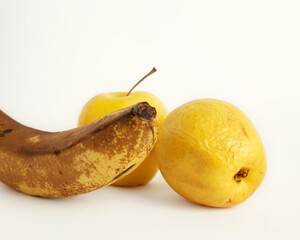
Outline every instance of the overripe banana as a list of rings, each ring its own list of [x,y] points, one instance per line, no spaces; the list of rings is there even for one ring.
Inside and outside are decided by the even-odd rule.
[[[157,132],[156,110],[147,103],[143,102],[114,112],[87,125],[69,130],[55,133],[42,131],[27,127],[15,121],[0,110],[0,182],[26,194],[44,197],[64,197],[86,193],[110,184],[131,172],[145,159],[155,144]]]

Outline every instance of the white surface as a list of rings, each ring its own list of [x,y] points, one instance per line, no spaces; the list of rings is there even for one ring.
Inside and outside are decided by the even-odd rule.
[[[299,239],[299,219],[300,211],[299,172],[300,166],[299,147],[300,125],[299,97],[300,83],[300,4],[299,0],[205,1],[130,1],[52,1],[18,1],[0,0],[0,108],[23,124],[50,131],[56,131],[75,127],[79,113],[85,102],[98,93],[127,90],[154,66],[159,70],[136,89],[150,92],[158,96],[170,110],[190,100],[209,97],[228,101],[240,107],[254,123],[261,136],[266,148],[268,168],[264,182],[253,196],[241,205],[227,209],[216,209],[204,207],[188,202],[175,193],[159,175],[147,186],[128,189],[110,187],[77,197],[53,200],[31,197],[18,193],[0,184],[0,225],[1,239],[183,239]]]

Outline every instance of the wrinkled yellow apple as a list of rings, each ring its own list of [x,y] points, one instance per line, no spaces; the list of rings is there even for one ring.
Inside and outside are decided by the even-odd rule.
[[[78,126],[86,125],[101,117],[102,117],[112,112],[135,104],[139,102],[148,102],[152,106],[156,108],[157,114],[157,118],[159,126],[162,124],[168,113],[166,108],[163,104],[157,97],[150,93],[146,92],[138,92],[130,93],[133,88],[128,92],[117,92],[102,94],[97,95],[87,102],[83,108],[81,112],[79,117]],[[128,175],[112,184],[118,186],[133,186],[142,185],[148,183],[156,174],[158,170],[156,160],[156,156],[154,155],[152,150],[148,156],[138,168]],[[144,77],[141,81],[152,73],[156,71],[155,67],[151,72]]]
[[[167,182],[178,194],[196,203],[213,207],[229,207],[240,203],[244,201],[255,191],[262,181],[264,177],[266,169],[266,159],[262,142],[256,130],[250,121],[237,107],[223,101],[211,99],[204,99],[190,102],[179,107],[170,113],[164,122],[160,129],[155,151],[160,171]]]

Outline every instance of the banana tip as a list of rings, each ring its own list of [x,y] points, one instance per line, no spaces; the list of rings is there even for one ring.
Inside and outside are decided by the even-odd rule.
[[[147,120],[151,120],[156,117],[157,113],[155,108],[151,106],[146,102],[141,102],[137,104],[136,105],[132,110],[132,113],[140,118]]]

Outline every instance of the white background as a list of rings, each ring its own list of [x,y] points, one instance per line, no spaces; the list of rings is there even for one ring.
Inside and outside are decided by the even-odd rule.
[[[215,209],[194,204],[177,195],[164,181],[160,174],[147,186],[127,189],[110,187],[76,197],[52,200],[26,196],[0,184],[0,239],[211,239],[299,239],[300,194],[299,189],[300,159],[299,155],[300,119],[299,103],[300,77],[300,0],[250,0],[168,1],[164,0],[82,1],[32,1],[0,0],[0,108],[22,123],[42,130],[57,131],[76,127],[79,113],[85,102],[98,93],[117,91],[127,91],[155,65],[159,71],[142,83],[135,91],[148,91],[160,98],[170,111],[188,101],[201,98],[216,98],[230,102],[242,109],[255,125],[265,145],[268,167],[265,180],[253,196],[241,205],[226,209]]]

